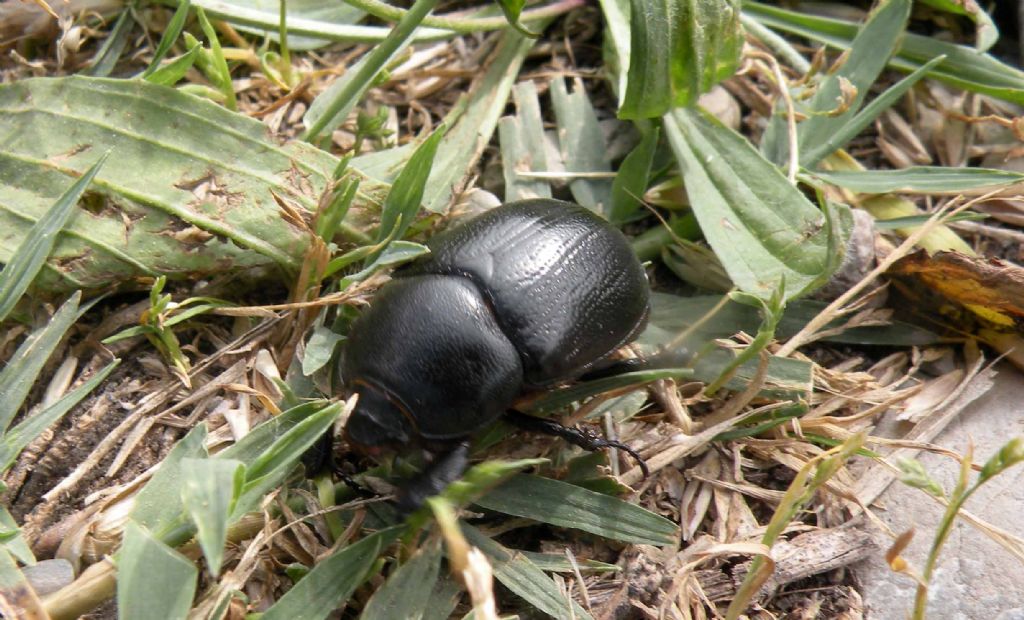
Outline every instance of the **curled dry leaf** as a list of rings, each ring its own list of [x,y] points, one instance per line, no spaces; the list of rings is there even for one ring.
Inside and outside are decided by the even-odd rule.
[[[1000,259],[972,257],[958,252],[939,252],[931,256],[922,250],[898,260],[890,270],[890,274],[913,276],[925,285],[948,299],[968,307],[978,315],[995,324],[1007,327],[1014,326],[1024,318],[1024,268]]]

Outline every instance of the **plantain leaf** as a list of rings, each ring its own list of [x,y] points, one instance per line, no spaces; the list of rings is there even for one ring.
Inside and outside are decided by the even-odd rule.
[[[531,80],[515,84],[513,92],[517,110],[516,115],[504,117],[499,121],[499,131],[505,187],[505,202],[534,198],[551,198],[551,188],[547,181],[520,177],[520,172],[547,172],[546,140],[536,86]]]
[[[563,79],[556,79],[551,82],[550,93],[557,124],[560,151],[566,170],[571,173],[611,173],[611,167],[607,154],[607,146],[593,106],[581,85],[569,94]],[[576,202],[596,212],[606,216],[611,206],[611,178],[577,178],[570,181],[570,189]]]
[[[630,57],[625,92],[619,112],[620,118],[651,118],[663,115],[672,107],[689,105],[718,82],[732,75],[739,63],[743,40],[739,19],[740,9],[738,0],[630,0]]]
[[[707,115],[691,109],[677,109],[664,117],[664,130],[677,157],[692,207],[705,237],[721,261],[733,282],[742,291],[767,300],[784,281],[786,299],[793,298],[822,283],[830,273],[832,246],[829,229],[821,212],[744,138]],[[846,248],[844,237],[837,247]]]
[[[138,80],[69,77],[25,80],[0,86],[0,214],[0,262],[9,262],[16,246],[53,203],[69,177],[78,177],[109,150],[111,155],[72,215],[36,285],[53,291],[104,286],[156,274],[194,278],[274,265],[297,270],[309,244],[310,230],[282,216],[274,194],[301,210],[313,210],[338,161],[332,156],[298,141],[279,146],[262,123],[173,89]],[[375,192],[364,182],[362,191]]]

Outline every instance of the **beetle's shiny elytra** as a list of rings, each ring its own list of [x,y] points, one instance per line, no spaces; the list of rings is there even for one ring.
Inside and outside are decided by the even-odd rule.
[[[595,213],[572,203],[537,199],[506,204],[436,236],[427,243],[432,253],[396,271],[394,279],[381,289],[366,312],[352,325],[343,359],[342,376],[349,389],[359,394],[359,401],[346,426],[348,440],[370,452],[415,443],[431,448],[457,442],[498,418],[522,391],[579,376],[612,352],[634,339],[646,323],[650,290],[642,267],[623,235]]]

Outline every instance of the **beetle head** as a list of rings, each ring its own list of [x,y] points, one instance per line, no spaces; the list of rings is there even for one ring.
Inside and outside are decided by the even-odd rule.
[[[401,405],[393,400],[384,389],[363,381],[357,381],[352,390],[360,397],[345,426],[345,437],[352,446],[372,457],[377,457],[387,450],[393,450],[411,443],[413,431]]]

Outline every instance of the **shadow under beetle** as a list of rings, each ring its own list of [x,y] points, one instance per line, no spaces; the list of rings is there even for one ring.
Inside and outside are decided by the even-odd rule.
[[[542,388],[595,371],[613,352],[636,338],[647,322],[650,289],[643,269],[623,234],[595,213],[575,204],[537,198],[506,204],[435,236],[427,243],[431,253],[396,270],[391,281],[380,289],[369,308],[351,325],[340,371],[347,390],[360,396],[345,428],[345,438],[354,447],[371,456],[418,447],[434,456],[424,471],[402,485],[397,502],[403,513],[413,510],[462,474],[468,464],[469,437],[501,416],[525,429],[555,434],[589,450],[617,446],[635,456],[646,472],[646,465],[630,447],[552,422],[507,410],[524,391]]]

